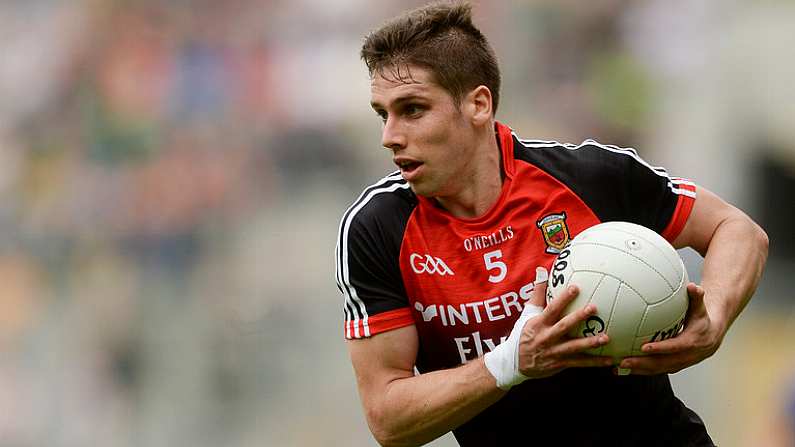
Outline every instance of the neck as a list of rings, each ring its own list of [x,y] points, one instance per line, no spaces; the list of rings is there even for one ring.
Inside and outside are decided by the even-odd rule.
[[[478,143],[470,160],[468,174],[459,183],[464,186],[453,194],[436,197],[436,202],[453,215],[460,218],[475,218],[483,215],[494,205],[500,196],[504,174],[503,169],[501,152],[492,126],[491,129],[478,138]]]

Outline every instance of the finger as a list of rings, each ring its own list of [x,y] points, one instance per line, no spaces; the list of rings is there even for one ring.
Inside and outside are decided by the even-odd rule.
[[[681,333],[669,339],[646,343],[640,347],[645,354],[675,354],[684,351],[688,351],[700,345],[700,341],[704,336],[702,332],[705,327],[704,323],[700,319],[701,317],[697,317],[688,321]]]
[[[655,342],[646,343],[641,348],[642,352],[649,354],[674,354],[688,350],[692,344],[680,336],[669,339]]]
[[[687,355],[667,355],[663,356],[627,357],[619,363],[618,368],[627,369],[631,370],[631,374],[636,375],[653,375],[678,372],[689,364]]]
[[[561,338],[567,334],[581,323],[597,313],[597,309],[595,305],[590,303],[585,306],[565,316],[558,321],[551,327],[549,335],[551,339],[556,339]]]
[[[569,304],[575,300],[579,292],[579,288],[575,285],[568,285],[561,293],[561,294],[549,303],[545,311],[545,317],[547,322],[551,324],[559,320],[562,312]]]
[[[587,337],[571,339],[553,346],[547,350],[547,355],[562,357],[581,354],[585,351],[603,346],[609,342],[609,337],[605,334],[601,334],[593,337]]]

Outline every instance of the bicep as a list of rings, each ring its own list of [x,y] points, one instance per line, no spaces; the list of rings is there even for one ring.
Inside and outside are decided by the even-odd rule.
[[[704,256],[716,229],[726,220],[734,216],[745,216],[742,212],[705,188],[697,186],[697,197],[694,203],[693,208],[683,229],[673,242],[675,248],[691,247]]]
[[[411,325],[384,332],[368,338],[347,341],[348,350],[354,369],[360,394],[365,407],[369,408],[378,397],[384,395],[386,388],[392,381],[413,376],[415,363],[419,344],[415,325]]]

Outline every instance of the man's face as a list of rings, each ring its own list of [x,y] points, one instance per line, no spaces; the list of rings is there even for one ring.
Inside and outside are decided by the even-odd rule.
[[[382,134],[382,145],[393,152],[393,160],[415,193],[428,197],[447,197],[459,193],[472,177],[475,168],[472,162],[475,147],[473,129],[466,116],[457,106],[449,93],[433,81],[433,74],[425,69],[411,66],[411,79],[397,80],[392,78],[390,71],[386,70],[386,78],[376,73],[371,84],[371,105],[384,122]],[[403,66],[400,73],[405,73]]]

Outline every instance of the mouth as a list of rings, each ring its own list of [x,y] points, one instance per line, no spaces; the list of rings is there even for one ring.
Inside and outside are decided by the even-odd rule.
[[[422,162],[407,160],[397,161],[396,164],[404,176],[410,174],[414,172],[423,164]]]

